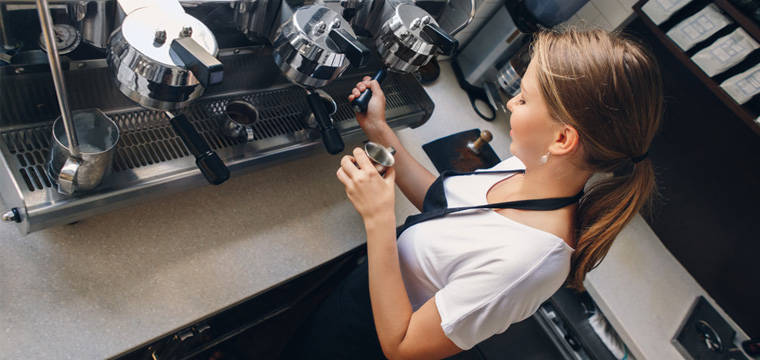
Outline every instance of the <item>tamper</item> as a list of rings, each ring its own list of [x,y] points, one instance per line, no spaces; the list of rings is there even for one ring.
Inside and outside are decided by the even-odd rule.
[[[482,130],[478,138],[473,143],[472,141],[468,142],[467,147],[469,151],[476,155],[479,155],[481,151],[481,147],[491,141],[493,137],[489,130]]]

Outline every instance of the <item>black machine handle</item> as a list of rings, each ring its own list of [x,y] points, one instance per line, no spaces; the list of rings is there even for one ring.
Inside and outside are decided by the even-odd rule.
[[[351,103],[353,110],[358,113],[366,112],[369,103],[372,95],[371,91],[368,87],[364,92],[361,93],[359,97],[355,98]],[[384,67],[378,71],[372,79],[378,81],[379,83],[383,81],[387,74],[387,69],[388,68]]]
[[[336,44],[342,53],[344,53],[354,67],[359,68],[366,66],[370,56],[370,50],[355,38],[349,34],[345,29],[332,29],[327,36]]]
[[[209,183],[214,185],[218,185],[229,179],[230,174],[229,170],[219,156],[213,151],[209,147],[205,140],[200,136],[184,114],[178,114],[171,117],[170,122],[172,126],[193,155],[196,157],[196,164]]]
[[[223,79],[223,64],[215,57],[207,51],[191,37],[183,37],[173,39],[171,45],[171,50],[175,52],[184,63],[186,67],[190,70],[204,87],[221,83]]]
[[[434,24],[430,23],[423,26],[421,34],[427,35],[425,40],[439,47],[443,55],[452,55],[456,50],[459,44],[458,41],[447,32]]]
[[[343,151],[345,146],[339,131],[334,125],[328,114],[323,101],[317,92],[310,92],[307,96],[307,101],[314,115],[315,120],[319,128],[323,142],[329,154],[337,154]]]

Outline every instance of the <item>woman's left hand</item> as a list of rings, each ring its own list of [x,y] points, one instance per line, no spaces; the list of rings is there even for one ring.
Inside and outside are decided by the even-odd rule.
[[[395,216],[395,170],[391,167],[386,170],[384,177],[379,174],[374,165],[361,148],[355,148],[353,152],[354,156],[344,156],[341,161],[341,166],[337,172],[337,177],[344,185],[348,197],[365,222],[386,216]]]

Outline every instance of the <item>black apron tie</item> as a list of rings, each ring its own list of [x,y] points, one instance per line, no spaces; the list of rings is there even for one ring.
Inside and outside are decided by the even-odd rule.
[[[469,172],[458,172],[450,170],[444,171],[434,182],[429,188],[425,196],[423,203],[423,212],[419,214],[408,216],[405,221],[405,223],[397,228],[397,238],[407,229],[412,226],[419,223],[444,216],[456,212],[474,209],[504,209],[509,208],[523,210],[545,211],[556,210],[577,203],[582,197],[584,193],[582,189],[578,194],[570,197],[537,199],[520,200],[472,206],[448,208],[448,205],[443,185],[444,178],[448,176],[471,175],[475,174],[524,173],[524,169],[518,170],[504,170]]]

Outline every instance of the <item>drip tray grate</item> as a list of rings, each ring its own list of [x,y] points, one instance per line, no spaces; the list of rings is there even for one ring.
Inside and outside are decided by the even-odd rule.
[[[110,176],[94,191],[69,197],[58,194],[47,172],[53,118],[33,124],[24,124],[0,128],[0,151],[6,166],[0,174],[6,184],[15,183],[20,195],[9,186],[0,186],[5,204],[22,203],[29,223],[21,232],[26,233],[59,224],[83,219],[97,212],[135,204],[160,192],[166,195],[207,184],[195,165],[194,159],[171,125],[166,112],[131,107],[113,110],[103,110],[119,127],[120,135]],[[193,102],[181,110],[212,150],[216,151],[233,173],[246,169],[282,160],[297,154],[324,151],[318,131],[305,125],[305,120],[310,114],[305,92],[300,86],[286,86],[244,93],[211,95]],[[394,128],[413,126],[424,123],[432,113],[433,103],[412,75],[389,74],[383,85],[386,101],[386,114],[389,125]],[[358,75],[338,79],[322,89],[332,97],[338,108],[332,118],[345,140],[357,140],[362,134],[346,96],[360,79]],[[258,118],[252,125],[254,136],[250,142],[224,136],[218,126],[227,118],[226,107],[229,102],[241,100],[250,103],[258,110]],[[34,224],[34,209],[42,209],[44,220],[41,224]]]
[[[308,111],[303,90],[297,87],[279,89],[219,99],[197,101],[182,110],[213,151],[239,145],[244,142],[237,139],[224,137],[217,125],[226,118],[226,104],[234,100],[242,100],[251,104],[259,110],[259,118],[253,125],[254,141],[300,132],[305,130],[301,120]],[[188,156],[189,151],[170,125],[168,115],[163,111],[138,110],[122,113],[108,114],[120,128],[120,137],[113,163],[114,173],[148,166]],[[51,124],[5,131],[0,134],[9,151],[16,161],[19,174],[24,180],[28,191],[44,190],[53,186],[46,173],[46,163],[49,155]],[[353,111],[345,96],[332,94],[349,94],[355,82],[342,81],[333,83],[325,89],[333,98],[339,106],[332,119],[338,123],[354,120]],[[388,110],[408,105],[414,102],[404,91],[397,78],[389,77],[384,86]]]

